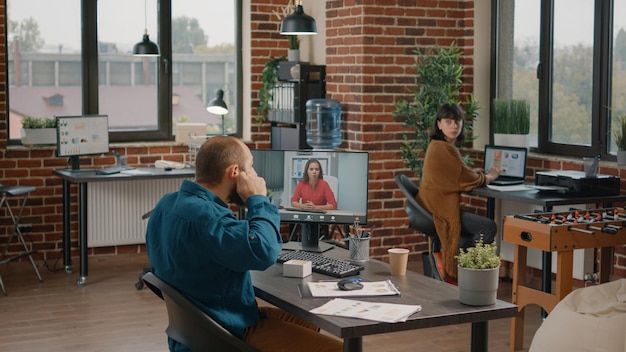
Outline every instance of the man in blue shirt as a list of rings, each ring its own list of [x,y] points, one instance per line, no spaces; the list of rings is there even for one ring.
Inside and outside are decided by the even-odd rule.
[[[161,199],[151,213],[146,236],[146,244],[152,272],[184,294],[229,331],[261,351],[342,351],[341,341],[318,333],[316,327],[275,308],[258,309],[249,270],[264,270],[273,265],[282,246],[278,209],[268,201],[265,180],[257,175],[253,167],[252,154],[246,145],[235,137],[219,136],[210,139],[202,145],[196,156],[196,173],[195,182],[185,180],[178,192],[167,194]],[[247,219],[238,219],[228,206],[229,202],[248,207]],[[170,351],[188,351],[187,347],[169,338]]]

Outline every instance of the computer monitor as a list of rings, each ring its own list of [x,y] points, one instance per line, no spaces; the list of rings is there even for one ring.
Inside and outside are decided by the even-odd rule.
[[[57,157],[70,157],[72,171],[80,169],[79,160],[79,156],[87,155],[104,154],[109,153],[109,142],[108,119],[108,115],[82,115],[78,116],[56,116],[57,132]]]
[[[282,150],[257,149],[252,151],[255,171],[265,179],[271,202],[279,207],[281,222],[300,224],[302,228],[300,248],[288,248],[318,251],[326,250],[327,246],[318,242],[319,236],[319,225],[334,224],[341,225],[358,223],[359,226],[367,224],[368,192],[368,178],[369,156],[368,152],[346,151]],[[292,197],[298,184],[304,178],[306,162],[313,158],[319,161],[324,181],[328,183],[336,201],[336,209],[313,212],[298,208],[292,205]],[[284,244],[288,247],[293,245]]]

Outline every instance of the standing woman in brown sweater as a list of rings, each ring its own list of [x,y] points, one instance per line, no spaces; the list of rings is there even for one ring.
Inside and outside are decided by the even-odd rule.
[[[425,154],[420,191],[416,198],[433,216],[436,229],[442,245],[443,266],[446,276],[456,278],[457,274],[455,256],[460,248],[473,247],[482,234],[484,243],[492,243],[498,230],[495,222],[488,218],[472,213],[460,211],[461,193],[470,191],[474,188],[488,184],[499,176],[500,170],[492,167],[487,174],[481,169],[473,169],[466,165],[455,143],[461,144],[464,139],[464,113],[458,105],[450,103],[442,106],[439,111],[430,132],[431,141]]]

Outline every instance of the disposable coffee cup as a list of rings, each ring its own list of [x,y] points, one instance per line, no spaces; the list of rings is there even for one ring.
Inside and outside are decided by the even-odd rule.
[[[352,261],[369,261],[369,247],[370,247],[369,243],[370,237],[350,237],[349,246],[349,259]]]
[[[406,275],[406,271],[408,259],[409,250],[404,248],[392,248],[388,250],[390,267],[391,275],[398,276],[402,276]]]

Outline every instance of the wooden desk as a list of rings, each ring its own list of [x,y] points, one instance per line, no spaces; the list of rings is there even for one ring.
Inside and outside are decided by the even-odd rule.
[[[264,272],[252,271],[252,278],[256,296],[278,307],[318,326],[322,329],[344,340],[344,351],[362,351],[362,337],[368,335],[467,323],[472,323],[471,351],[488,351],[488,320],[506,318],[515,316],[517,309],[515,305],[499,300],[494,305],[479,307],[466,306],[458,302],[458,287],[409,271],[406,276],[391,276],[388,264],[377,260],[371,260],[363,265],[367,268],[359,276],[368,281],[392,280],[402,293],[401,297],[358,298],[358,300],[375,301],[403,304],[418,304],[422,306],[422,311],[414,314],[407,321],[393,324],[364,320],[312,314],[309,310],[329,302],[330,298],[300,298],[296,285],[312,281],[334,279],[317,273],[304,279],[282,277],[282,264],[276,264]],[[348,258],[348,251],[337,247],[323,254],[344,259]]]
[[[68,274],[72,273],[70,240],[71,226],[71,212],[70,203],[71,199],[70,188],[72,183],[78,184],[79,239],[80,259],[80,275],[76,282],[80,286],[85,285],[88,274],[87,245],[87,184],[90,182],[107,182],[127,180],[140,180],[164,178],[186,178],[195,176],[195,169],[191,168],[179,169],[174,169],[170,171],[154,168],[139,168],[134,169],[143,173],[135,174],[120,173],[108,175],[99,175],[95,173],[95,169],[81,169],[75,172],[69,169],[55,170],[52,174],[63,179],[63,251],[64,253],[63,262],[65,270]]]

